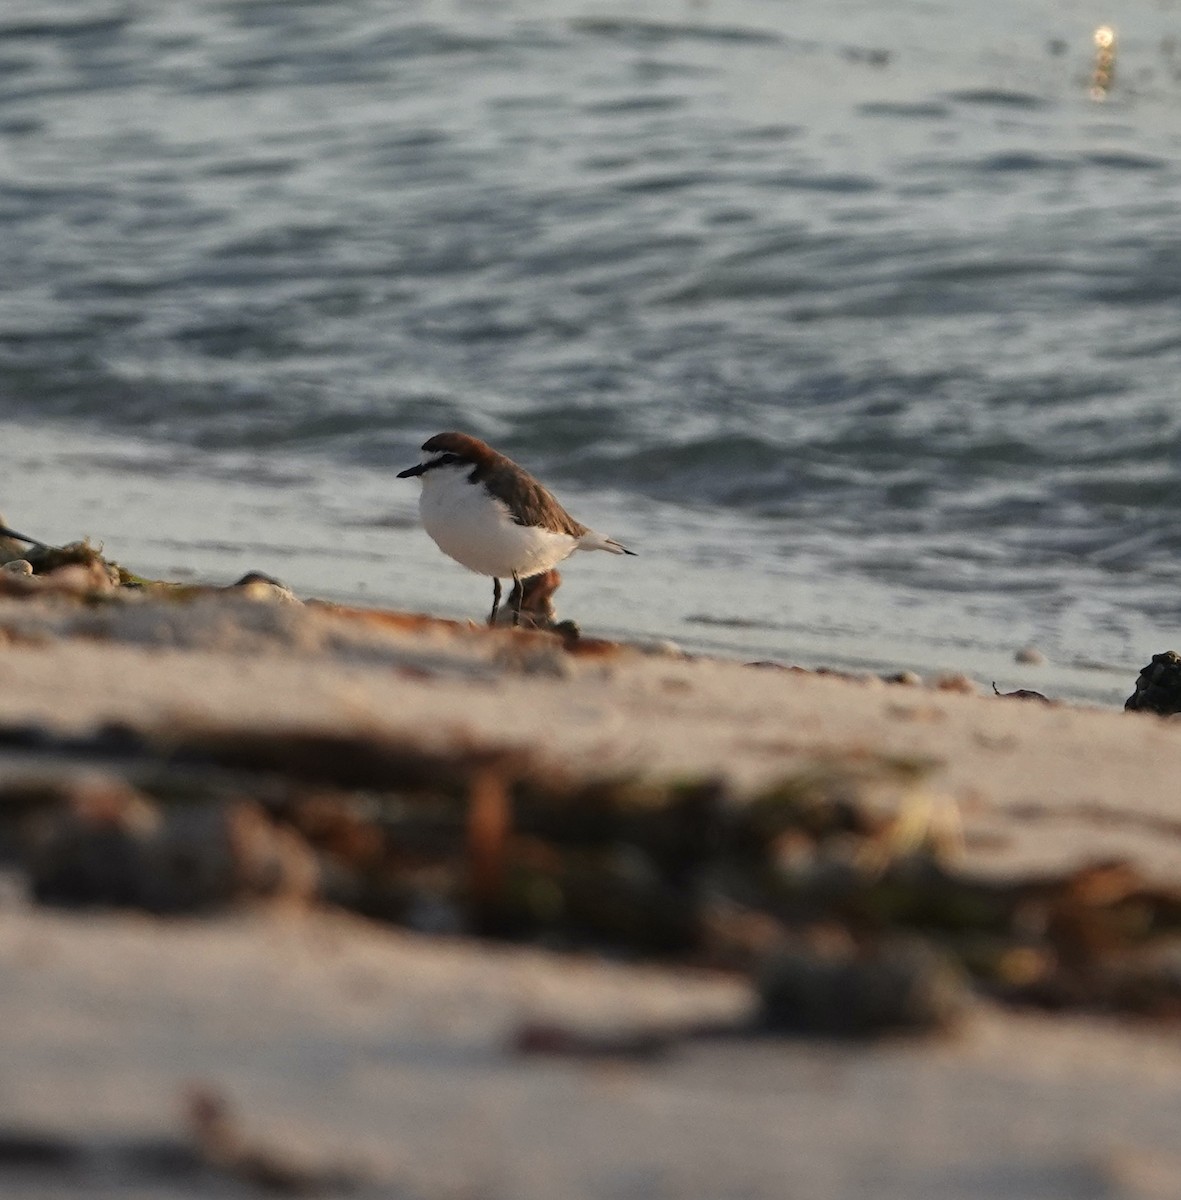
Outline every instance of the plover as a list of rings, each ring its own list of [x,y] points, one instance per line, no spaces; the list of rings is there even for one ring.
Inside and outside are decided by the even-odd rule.
[[[420,515],[425,529],[441,550],[471,571],[493,577],[493,605],[488,624],[493,625],[501,601],[501,578],[512,578],[515,582],[548,571],[577,550],[602,550],[617,554],[634,554],[618,542],[592,530],[571,517],[548,490],[521,467],[480,440],[462,432],[448,431],[433,436],[421,446],[428,456],[422,463],[398,473],[398,478],[421,477]],[[514,609],[514,625],[520,613]]]

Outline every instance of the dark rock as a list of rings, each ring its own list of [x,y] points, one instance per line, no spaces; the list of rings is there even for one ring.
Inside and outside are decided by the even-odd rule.
[[[260,571],[249,571],[234,582],[233,587],[244,587],[254,583],[262,583],[285,589],[287,586],[275,577]]]
[[[866,949],[836,948],[790,948],[773,953],[765,962],[758,980],[763,1028],[775,1032],[836,1037],[870,1037],[893,1033],[926,1033],[947,1030],[966,1013],[970,994],[965,978],[953,963],[933,948],[919,941],[883,942]]]
[[[1136,682],[1134,691],[1124,705],[1127,711],[1143,711],[1166,715],[1181,712],[1181,655],[1171,650],[1154,655],[1151,662],[1143,668]]]
[[[883,681],[890,684],[905,686],[921,686],[923,681],[921,676],[913,670],[903,670],[882,676]]]

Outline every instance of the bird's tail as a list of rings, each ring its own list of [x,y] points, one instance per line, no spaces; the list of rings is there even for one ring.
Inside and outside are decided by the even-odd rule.
[[[618,542],[592,530],[589,530],[579,538],[578,548],[584,550],[603,550],[614,554],[635,556],[635,552],[631,551]]]

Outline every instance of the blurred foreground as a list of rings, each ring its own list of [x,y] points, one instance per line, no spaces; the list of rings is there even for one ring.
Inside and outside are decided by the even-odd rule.
[[[0,829],[6,881],[0,924],[0,1053],[9,1065],[0,1095],[0,1181],[6,1196],[232,1196],[258,1192],[364,1196],[781,1197],[831,1197],[1167,1195],[1181,1177],[1170,1114],[1181,1097],[1181,1055],[1174,1045],[1181,976],[1181,837],[1171,808],[1181,757],[1181,729],[1164,720],[974,693],[967,678],[881,680],[690,658],[668,645],[634,646],[307,602],[260,578],[226,589],[149,583],[70,547],[64,558],[0,575]]]

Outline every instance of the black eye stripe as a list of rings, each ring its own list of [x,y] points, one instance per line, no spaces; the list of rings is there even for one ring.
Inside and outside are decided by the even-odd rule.
[[[438,458],[431,461],[425,465],[424,470],[430,470],[442,466],[452,465],[456,463],[465,461],[460,456],[448,451]]]

